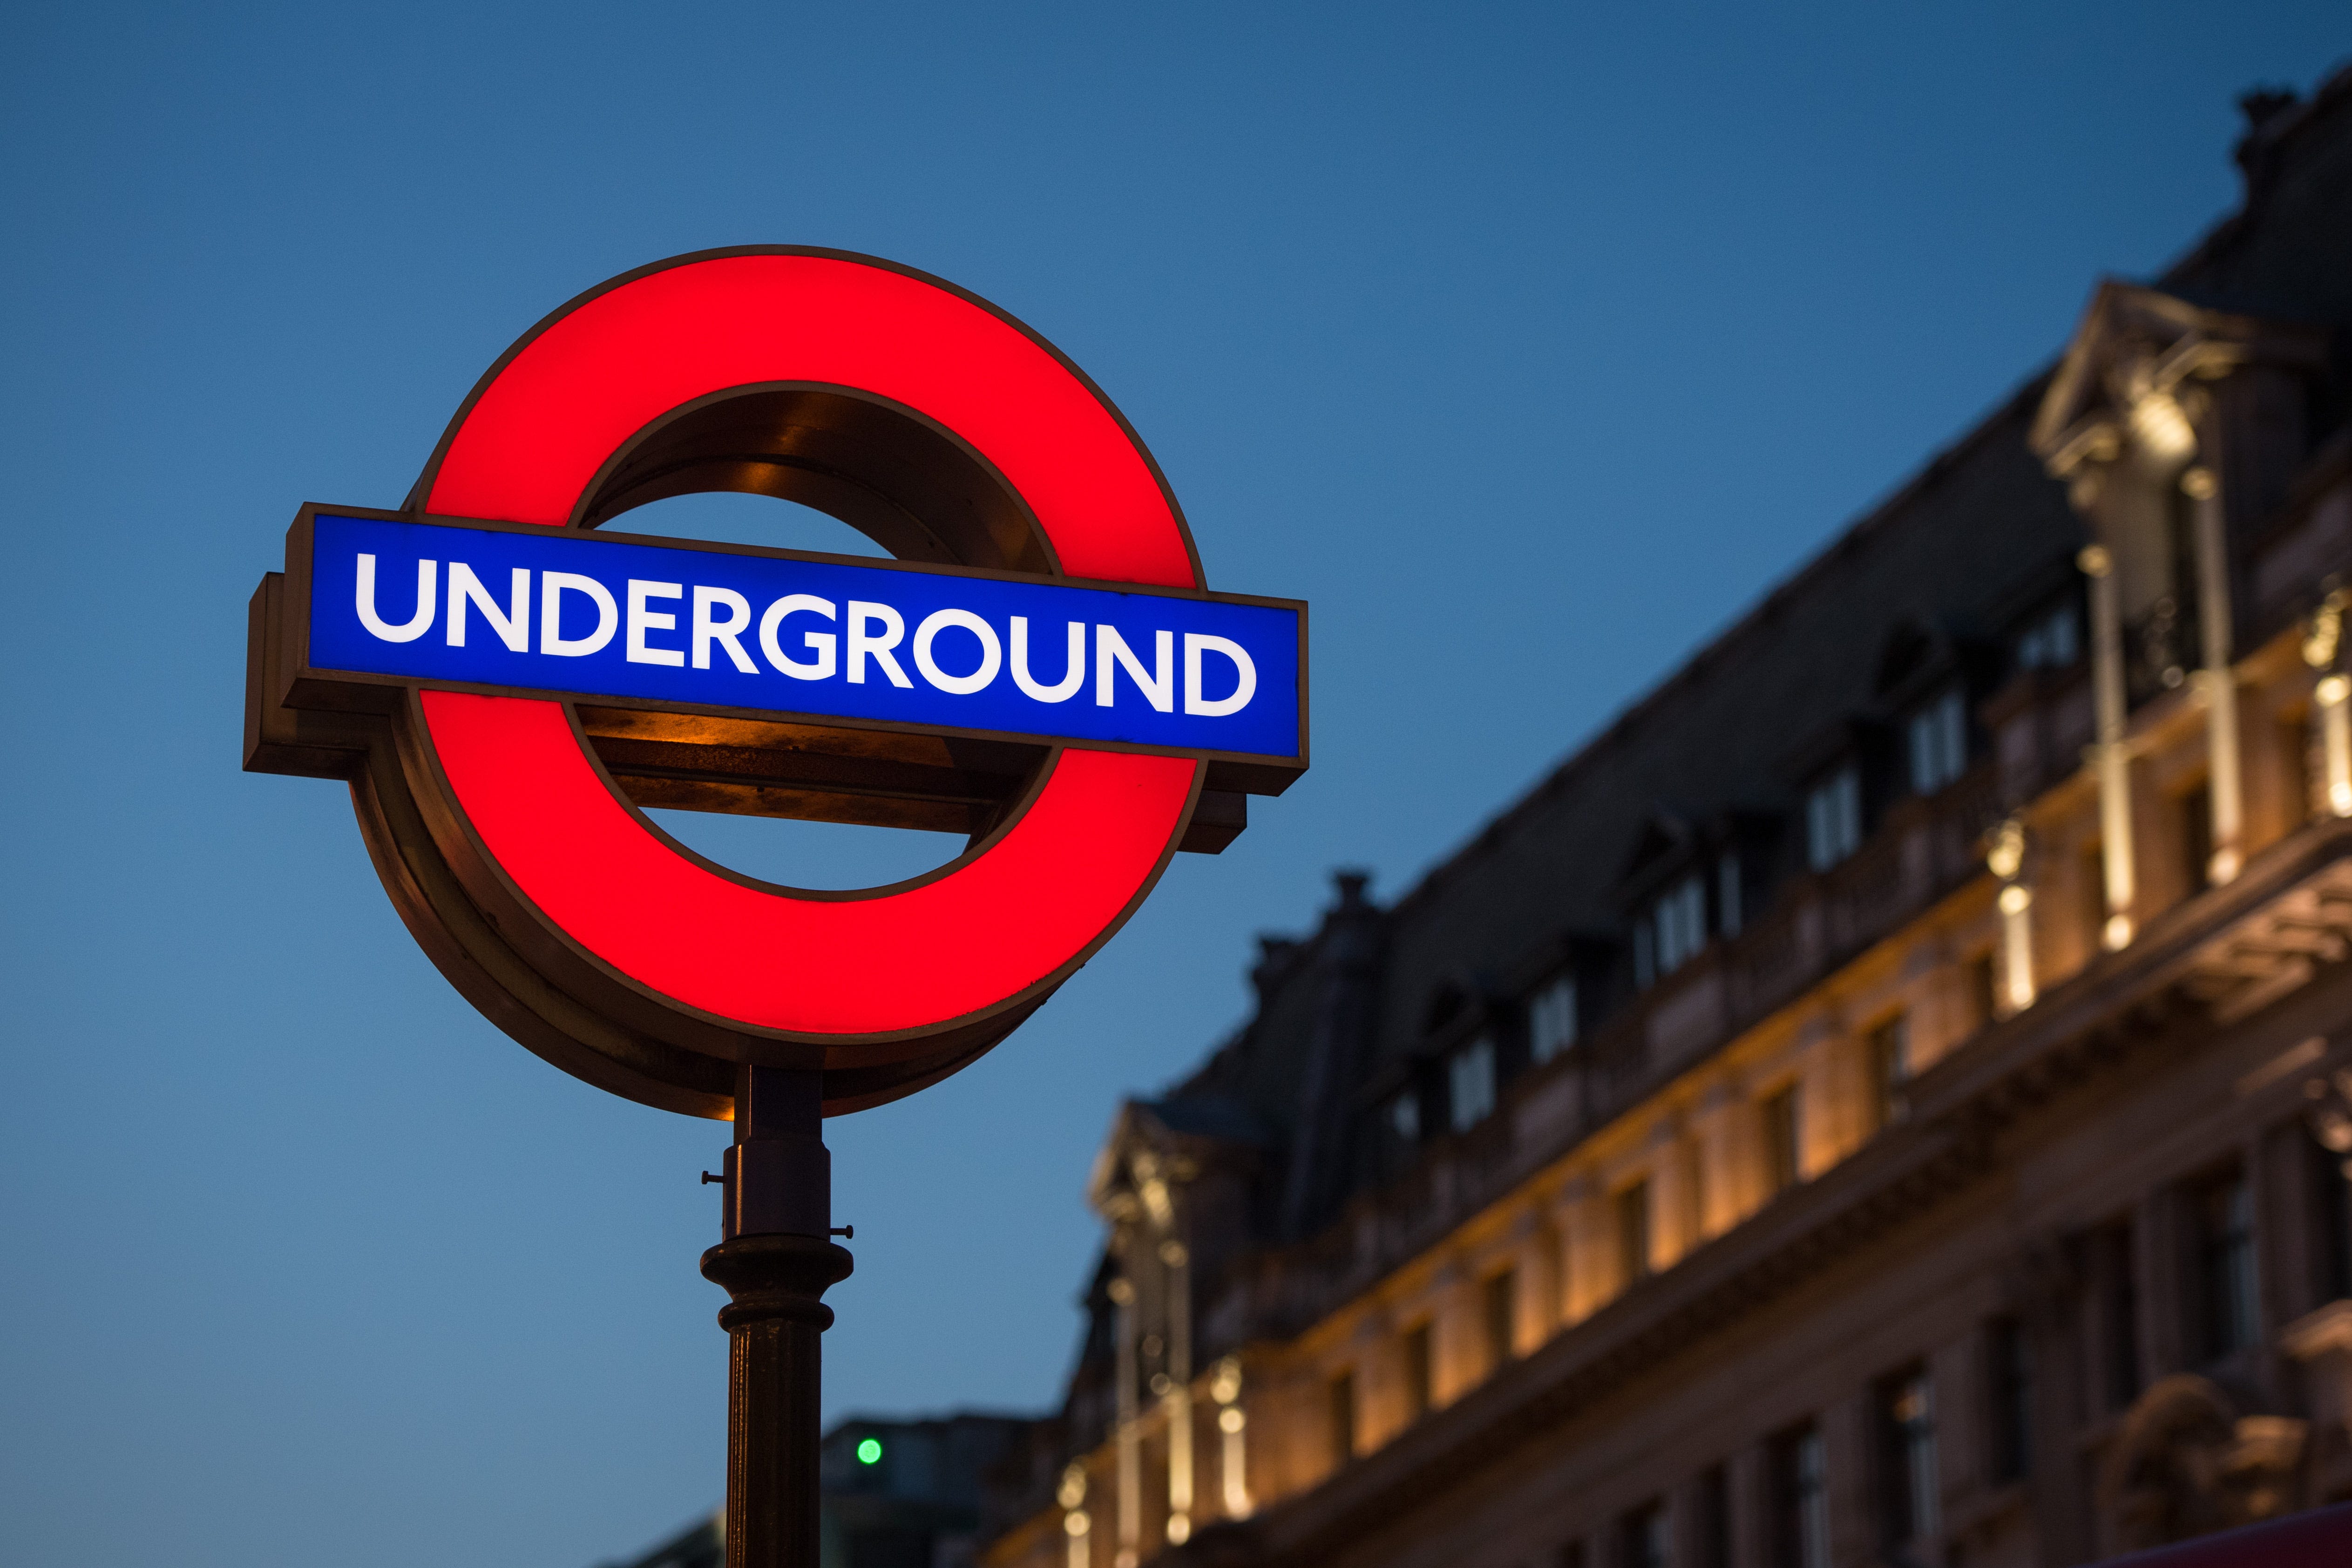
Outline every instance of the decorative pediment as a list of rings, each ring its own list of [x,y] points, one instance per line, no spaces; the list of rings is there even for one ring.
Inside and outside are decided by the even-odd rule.
[[[2159,462],[2186,460],[2196,447],[2197,383],[2221,380],[2243,364],[2262,363],[2308,372],[2325,365],[2325,333],[2319,329],[2207,309],[2162,291],[2110,279],[2100,285],[2053,378],[2031,429],[2030,444],[2055,478],[2070,478],[2087,462],[2110,462],[2135,448]]]
[[[1621,890],[1629,896],[1640,896],[1663,871],[1683,860],[1700,841],[1699,828],[1689,816],[1662,803],[1651,809],[1621,872]]]
[[[1251,1162],[1269,1142],[1265,1130],[1244,1106],[1221,1096],[1188,1096],[1156,1101],[1124,1101],[1096,1159],[1088,1184],[1088,1204],[1113,1223],[1144,1215],[1164,1227],[1171,1186],[1189,1183],[1213,1165]]]

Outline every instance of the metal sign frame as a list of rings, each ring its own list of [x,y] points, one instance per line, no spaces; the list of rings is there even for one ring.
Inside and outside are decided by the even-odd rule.
[[[1283,791],[1308,763],[1305,605],[1207,591],[1188,527],[1154,459],[1103,393],[1032,330],[972,295],[911,269],[839,251],[744,247],[658,262],[582,295],[535,326],[491,368],[456,416],[402,511],[306,506],[294,522],[293,547],[319,512],[501,529],[592,530],[649,500],[706,489],[774,494],[829,510],[920,570],[1272,605],[1299,613],[1299,742],[1295,759],[632,700],[547,701],[544,691],[330,675],[307,665],[305,550],[264,581],[250,607],[247,767],[348,779],[378,873],[414,934],[456,986],[509,1035],[564,1069],[628,1098],[697,1115],[730,1115],[741,1066],[822,1071],[828,1115],[909,1094],[971,1062],[1034,1010],[1132,914],[1178,847],[1217,851],[1245,825],[1244,795]],[[774,950],[831,953],[798,984],[876,998],[870,1006],[754,997],[651,938],[586,932],[609,909],[654,896],[626,882],[565,904],[516,858],[524,826],[468,804],[509,773],[572,803],[572,822],[616,867],[653,844],[661,875],[749,910],[795,910]],[[821,893],[743,878],[685,848],[643,814],[668,805],[962,829],[971,847],[947,867],[887,888]],[[1020,927],[1066,908],[1076,928],[1022,945]],[[467,722],[484,702],[515,702],[497,721]],[[663,546],[825,557],[664,540]],[[481,732],[501,729],[538,739],[492,744]],[[935,982],[960,963],[971,971],[960,988]],[[926,984],[939,994],[925,1014],[909,998]],[[735,949],[733,975],[763,963]]]

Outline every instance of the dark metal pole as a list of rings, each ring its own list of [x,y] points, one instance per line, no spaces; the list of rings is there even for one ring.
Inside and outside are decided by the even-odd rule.
[[[821,1294],[853,1270],[851,1255],[831,1242],[829,1153],[821,1138],[822,1074],[748,1066],[739,1069],[734,1143],[725,1155],[722,1243],[703,1254],[700,1271],[732,1298],[718,1319],[730,1337],[726,1545],[726,1568],[815,1568],[819,1549],[820,1336],[835,1319]]]

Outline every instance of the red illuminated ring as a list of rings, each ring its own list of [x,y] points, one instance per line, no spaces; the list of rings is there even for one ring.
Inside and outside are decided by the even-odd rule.
[[[1065,749],[1023,815],[975,853],[929,879],[863,895],[816,896],[719,873],[680,851],[609,789],[557,703],[428,691],[421,697],[430,743],[457,805],[506,878],[569,941],[652,993],[738,1025],[807,1037],[867,1037],[927,1031],[996,1006],[1064,969],[1119,922],[1151,883],[1185,826],[1198,763],[1186,759]],[[1202,585],[1188,535],[1155,468],[1120,419],[1082,375],[1014,321],[946,285],[864,258],[791,251],[730,253],[656,265],[571,304],[535,329],[479,388],[418,487],[425,512],[562,526],[607,458],[650,423],[688,403],[730,388],[782,382],[832,384],[887,397],[938,422],[991,462],[1029,506],[1067,574],[1162,585]]]

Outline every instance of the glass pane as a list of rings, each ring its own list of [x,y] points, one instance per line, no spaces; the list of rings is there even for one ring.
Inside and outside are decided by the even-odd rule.
[[[1495,1056],[1491,1041],[1483,1037],[1452,1058],[1449,1075],[1452,1127],[1459,1132],[1474,1125],[1493,1112],[1496,1099]]]
[[[1548,1061],[1575,1043],[1577,1034],[1576,987],[1572,979],[1557,979],[1538,994],[1530,1009],[1531,1055],[1538,1063]]]

